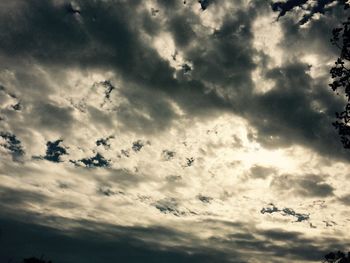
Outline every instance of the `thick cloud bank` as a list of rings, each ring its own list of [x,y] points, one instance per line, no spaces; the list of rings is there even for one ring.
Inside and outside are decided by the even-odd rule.
[[[331,125],[337,111],[342,110],[344,98],[334,95],[328,86],[330,79],[329,70],[339,52],[329,41],[332,31],[347,15],[336,1],[306,1],[214,0],[200,1],[166,0],[75,0],[15,0],[0,2],[0,246],[0,262],[43,254],[55,262],[161,262],[267,262],[310,262],[315,262],[331,249],[346,249],[349,244],[349,152],[343,149],[336,132]]]

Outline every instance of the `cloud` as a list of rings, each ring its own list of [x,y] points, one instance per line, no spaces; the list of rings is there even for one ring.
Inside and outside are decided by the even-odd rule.
[[[0,191],[1,200],[3,201],[3,206],[9,208],[12,206],[16,206],[19,209],[23,209],[25,208],[32,203],[41,202],[45,202],[49,199],[45,195],[38,192],[29,191],[21,189],[22,190],[14,189],[13,189],[6,187],[1,186]]]
[[[63,134],[65,130],[70,130],[72,127],[74,119],[72,116],[72,110],[67,107],[62,107],[49,103],[43,103],[35,106],[30,114],[32,118],[33,124],[37,125],[37,127],[42,127],[45,129],[59,131]]]
[[[6,261],[11,259],[20,260],[25,257],[34,256],[40,257],[41,253],[45,253],[45,258],[66,263],[81,261],[100,262],[101,259],[109,261],[118,260],[130,262],[155,262],[159,260],[169,262],[232,262],[226,253],[213,250],[212,248],[199,247],[185,251],[179,247],[175,248],[165,247],[161,250],[155,249],[155,244],[160,245],[156,240],[165,240],[171,238],[180,238],[187,235],[164,228],[158,227],[153,228],[133,227],[118,227],[110,225],[96,225],[95,223],[86,221],[74,221],[75,229],[62,231],[50,227],[37,225],[30,222],[20,222],[13,220],[1,218],[1,223],[2,227],[1,232],[1,243],[5,242],[12,245],[0,251],[0,259]],[[60,218],[52,219],[62,224],[66,221]],[[27,242],[31,243],[30,247],[26,246]],[[137,236],[142,237],[142,239],[134,238]]]
[[[111,77],[90,83],[89,87],[95,87],[90,94],[101,87],[101,102],[106,108],[102,110],[92,105],[91,97],[86,107],[91,122],[114,128],[117,121],[124,129],[151,133],[170,127],[180,116],[174,108],[172,102],[190,117],[200,115],[203,119],[211,116],[210,111],[233,111],[245,117],[258,129],[259,141],[270,147],[282,147],[297,142],[319,150],[325,155],[330,147],[333,153],[340,155],[338,140],[331,141],[326,145],[319,139],[326,136],[335,138],[332,127],[323,125],[332,121],[328,114],[333,114],[331,110],[326,114],[314,111],[311,105],[315,100],[321,100],[321,105],[336,105],[333,101],[328,99],[330,94],[312,93],[313,99],[308,92],[316,85],[308,74],[308,66],[299,62],[291,63],[266,71],[265,77],[277,83],[271,92],[258,96],[253,93],[254,85],[251,79],[251,73],[257,66],[253,58],[258,54],[252,45],[253,37],[252,25],[258,15],[258,8],[268,13],[268,5],[251,4],[246,11],[235,10],[235,15],[219,15],[222,22],[214,32],[209,28],[201,25],[201,21],[188,10],[174,4],[181,12],[169,12],[169,17],[154,21],[148,10],[138,4],[130,5],[104,3],[76,2],[80,12],[80,20],[67,13],[62,5],[49,2],[42,4],[33,0],[30,4],[21,4],[18,10],[29,27],[21,32],[12,32],[11,28],[3,24],[3,31],[9,42],[22,34],[26,38],[33,39],[27,43],[32,43],[16,49],[16,56],[24,52],[40,64],[45,65],[48,74],[54,82],[61,78],[69,85],[69,77],[62,69],[60,75],[50,70],[63,64],[70,68],[76,68],[83,64],[90,70],[101,68],[115,72],[115,76],[123,76],[119,85]],[[183,79],[173,76],[178,70],[172,67],[170,62],[160,56],[157,49],[142,38],[143,23],[139,22],[139,15],[147,17],[160,26],[159,31],[169,31],[174,37],[176,46],[182,56],[191,66],[191,77]],[[36,124],[61,134],[65,134],[74,128],[72,124],[80,119],[70,106],[56,102],[35,101],[35,106],[26,118],[35,120]],[[9,53],[10,43],[1,47],[3,56]],[[49,86],[42,83],[35,88],[49,92]],[[59,34],[51,36],[51,31],[68,31],[63,37]],[[184,47],[177,43],[177,39],[193,39],[180,41],[190,41]],[[39,49],[37,39],[45,39],[40,44],[50,47],[45,49]],[[49,61],[44,58],[51,52],[58,56]],[[48,13],[53,23],[37,24],[48,18]],[[115,105],[117,97],[124,98],[123,103]],[[119,32],[110,32],[116,23]],[[312,25],[307,31],[311,32],[318,27]],[[85,85],[78,88],[85,92],[88,87]],[[138,23],[140,28],[131,27],[132,23]],[[294,37],[291,32],[283,41]],[[292,119],[299,114],[305,118]],[[133,12],[141,12],[136,15],[126,15]],[[160,12],[167,11],[159,5]],[[287,103],[292,106],[288,108],[282,106]],[[221,7],[214,4],[213,10]],[[72,57],[67,57],[68,52],[72,52]],[[14,23],[22,23],[14,18]],[[197,29],[187,33],[192,27]],[[150,37],[158,35],[155,31]],[[56,46],[59,50],[50,50]],[[300,89],[291,89],[300,85]],[[283,111],[275,110],[283,107]],[[320,31],[317,36],[323,36]],[[101,33],[100,27],[105,28]],[[297,74],[299,78],[292,78]],[[286,27],[291,25],[285,22]]]
[[[181,203],[181,201],[175,198],[167,197],[165,198],[157,201],[151,204],[153,206],[157,209],[162,213],[165,214],[169,214],[178,217],[182,217],[198,215],[198,213],[188,208],[184,207]]]
[[[309,174],[309,175],[298,176],[285,174],[280,176],[275,177],[271,182],[271,188],[283,192],[287,192],[304,197],[310,197],[308,198],[318,197],[323,198],[330,197],[334,195],[334,190],[333,186],[325,182],[325,177],[327,176]]]
[[[291,11],[293,8],[298,7],[305,4],[308,0],[289,0],[285,2],[276,2],[271,4],[273,11],[280,11],[278,18],[279,17],[284,16],[287,12]]]
[[[44,221],[40,216],[28,213],[26,223],[14,218],[9,213],[6,218],[1,218],[1,236],[0,243],[12,244],[0,251],[0,260],[7,260],[11,258],[18,260],[29,255],[38,257],[45,252],[45,258],[66,263],[75,262],[79,260],[89,260],[93,262],[100,262],[101,258],[105,260],[126,260],[130,262],[138,262],[141,258],[145,262],[154,262],[159,259],[169,262],[248,262],[253,259],[259,261],[266,260],[266,252],[272,260],[297,260],[301,262],[316,261],[323,257],[326,251],[336,249],[343,249],[347,243],[340,245],[339,240],[333,240],[333,244],[329,245],[329,239],[324,238],[315,243],[313,239],[305,237],[302,232],[285,230],[277,228],[265,229],[257,229],[255,233],[241,232],[249,227],[239,222],[227,222],[218,220],[213,222],[196,222],[203,227],[207,224],[226,227],[228,231],[222,235],[218,233],[205,241],[197,238],[189,233],[163,227],[150,226],[146,227],[138,226],[118,226],[85,220],[70,220],[60,217],[46,217]],[[40,220],[44,222],[52,222],[57,228],[50,227],[44,224],[36,224]],[[190,240],[191,246],[187,244],[185,240]],[[26,246],[27,242],[31,243],[30,247]],[[72,253],[68,252],[73,248]]]
[[[337,52],[329,43],[327,35],[344,15],[337,6],[329,6],[327,1],[318,1],[306,6],[304,1],[286,1],[272,6],[281,16],[276,22],[269,2],[263,1],[149,1],[17,0],[0,4],[0,124],[1,134],[0,191],[1,207],[20,220],[25,213],[32,220],[22,227],[34,229],[43,240],[26,233],[27,241],[34,244],[36,254],[49,253],[52,260],[65,263],[88,259],[95,262],[116,260],[182,262],[264,262],[269,255],[272,262],[306,261],[317,260],[330,243],[338,244],[342,238],[346,245],[347,239],[343,234],[346,224],[348,153],[344,151],[331,125],[334,113],[343,103],[342,99],[333,97],[328,87],[328,68]],[[23,254],[33,253],[14,232],[13,242],[2,255],[8,256],[19,250]],[[17,223],[2,217],[10,229],[16,229]],[[294,20],[300,18],[300,13],[308,21],[301,26]],[[338,223],[329,230],[325,225],[333,221]],[[260,210],[267,203],[276,203]],[[76,253],[65,253],[76,248]]]
[[[259,178],[264,179],[271,175],[272,174],[276,173],[276,169],[272,167],[266,167],[257,165],[253,165],[250,170],[250,174],[252,178]]]
[[[304,11],[301,19],[299,20],[299,24],[303,25],[313,18],[317,14],[323,14],[326,12],[331,10],[335,5],[340,4],[334,0],[319,0],[315,1],[301,0],[289,0],[284,2],[278,1],[271,4],[272,10],[279,13],[278,18],[285,16],[289,12],[296,9],[300,9]]]
[[[201,202],[206,203],[212,203],[210,202],[214,199],[212,197],[199,194],[197,197]]]
[[[341,197],[338,199],[345,205],[350,205],[350,195],[345,195]]]
[[[176,152],[168,150],[163,150],[162,155],[165,161],[166,160],[170,160],[175,157],[176,153]]]

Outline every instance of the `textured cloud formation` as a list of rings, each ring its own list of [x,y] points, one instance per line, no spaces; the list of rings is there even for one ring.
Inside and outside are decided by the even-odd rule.
[[[279,13],[278,18],[282,16],[286,15],[286,13],[291,11],[294,9],[300,9],[304,11],[304,13],[301,18],[299,22],[302,25],[306,23],[311,19],[317,14],[324,14],[336,5],[337,5],[343,1],[327,0],[319,0],[315,1],[301,0],[287,0],[289,1],[282,2],[278,1],[271,4],[273,11],[278,11]]]
[[[326,252],[335,249],[346,249],[350,241],[348,235],[349,207],[349,153],[344,150],[331,123],[344,102],[329,89],[329,69],[338,52],[329,42],[331,31],[347,14],[333,1],[290,1],[278,2],[254,1],[100,0],[63,1],[15,0],[0,3],[0,170],[1,245],[0,261],[44,254],[55,262],[102,261],[145,262],[267,262],[315,262]]]

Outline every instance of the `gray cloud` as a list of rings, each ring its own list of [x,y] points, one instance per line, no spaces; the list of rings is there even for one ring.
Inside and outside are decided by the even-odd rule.
[[[350,206],[350,195],[345,195],[339,198],[339,199],[343,204],[348,206],[349,204]]]
[[[350,155],[342,149],[335,130],[331,126],[335,111],[341,108],[341,99],[333,97],[328,87],[328,62],[338,53],[328,40],[331,30],[344,15],[338,7],[328,9],[327,4],[333,1],[319,1],[308,8],[301,27],[294,19],[294,10],[307,1],[289,1],[273,5],[280,12],[278,24],[282,30],[281,42],[275,47],[282,50],[282,63],[268,67],[273,58],[264,50],[257,50],[254,45],[255,24],[262,17],[271,15],[271,5],[265,1],[194,1],[158,0],[151,3],[137,0],[125,1],[17,0],[0,4],[0,102],[6,106],[0,106],[1,149],[16,161],[34,155],[51,162],[27,159],[21,164],[1,163],[3,184],[30,187],[33,191],[0,187],[1,206],[12,213],[27,211],[30,207],[39,211],[64,210],[74,217],[83,204],[53,198],[55,191],[66,191],[74,196],[83,195],[82,201],[89,202],[90,214],[101,206],[101,221],[105,214],[115,212],[123,223],[122,211],[148,208],[153,212],[140,216],[150,227],[109,225],[78,220],[65,220],[61,218],[39,218],[23,225],[23,232],[17,231],[18,223],[0,216],[8,243],[0,255],[5,260],[19,250],[18,257],[44,253],[53,260],[65,263],[88,260],[95,262],[116,260],[134,262],[248,262],[253,258],[262,262],[271,254],[271,262],[317,260],[328,246],[339,245],[338,239],[309,239],[301,232],[278,229],[259,230],[253,223],[220,224],[214,220],[205,228],[206,216],[221,217],[221,211],[229,218],[242,216],[234,206],[244,206],[247,188],[235,185],[235,173],[240,174],[242,165],[249,159],[248,179],[271,179],[271,195],[327,199],[333,197],[338,185],[322,174],[280,174],[277,168],[264,165],[251,166],[255,147],[277,149],[293,146],[303,146],[330,160],[347,161]],[[219,117],[229,122],[226,113],[232,113],[243,119],[254,133],[247,141],[237,133],[230,143],[225,142],[225,132],[207,130],[207,121]],[[309,214],[302,213],[292,204],[282,208],[268,206],[261,213],[285,216],[299,222],[309,220]],[[262,71],[262,79],[274,83],[272,89],[264,93],[254,92],[262,83],[255,83],[251,74],[257,69]],[[209,230],[188,229],[184,233],[175,230],[193,215],[197,216],[195,227]],[[301,58],[307,54],[323,58],[316,61],[323,65],[310,65]],[[73,231],[58,232],[55,224],[80,226]],[[155,40],[167,41],[167,35],[174,40],[158,51],[154,44]],[[245,156],[232,156],[228,144]],[[347,195],[337,198],[341,204],[349,205]],[[206,136],[208,145],[199,145],[201,136]],[[200,241],[191,231],[207,235]],[[169,228],[151,226],[151,224],[169,224]],[[163,241],[171,246],[156,249]],[[39,226],[40,219],[52,227]],[[226,198],[217,198],[224,188]],[[262,220],[258,212],[251,220]],[[217,215],[208,210],[212,208],[219,211]],[[32,229],[38,236],[30,234],[27,229]],[[33,251],[28,248],[27,243],[33,244]],[[235,161],[237,166],[225,166]],[[317,14],[328,11],[325,16]],[[152,146],[147,140],[152,137]]]
[[[323,154],[331,153],[345,157],[337,140],[335,131],[327,123],[331,124],[334,109],[339,105],[323,88],[315,89],[316,84],[308,74],[308,66],[300,62],[286,63],[282,66],[266,72],[266,77],[276,82],[276,88],[263,95],[252,94],[253,85],[250,74],[257,66],[253,59],[257,53],[252,46],[252,25],[257,15],[257,10],[267,12],[269,4],[254,3],[246,12],[238,11],[233,15],[225,16],[222,25],[212,35],[206,27],[204,32],[192,31],[193,26],[201,22],[187,9],[182,13],[174,12],[161,6],[160,13],[165,12],[170,16],[162,22],[165,29],[174,35],[176,44],[184,53],[184,58],[192,63],[191,80],[173,78],[175,70],[139,37],[145,17],[157,24],[147,10],[141,11],[144,20],[138,21],[139,17],[131,15],[135,8],[143,9],[137,2],[127,5],[105,2],[94,3],[87,1],[76,3],[81,13],[77,17],[71,14],[61,5],[52,2],[40,3],[34,0],[29,3],[22,3],[17,10],[23,15],[11,19],[14,25],[26,23],[27,27],[15,32],[7,23],[2,23],[2,31],[7,41],[0,46],[0,50],[4,56],[10,55],[21,56],[25,54],[50,67],[63,64],[74,67],[84,64],[85,67],[112,69],[119,73],[132,87],[120,87],[121,95],[127,98],[128,104],[119,106],[115,116],[126,128],[142,132],[154,132],[170,125],[172,120],[178,118],[168,102],[170,96],[190,115],[210,116],[210,108],[220,111],[231,110],[249,119],[259,132],[258,140],[268,146],[273,147],[287,146],[296,142],[317,149]],[[293,43],[312,42],[312,32],[324,47],[330,47],[324,33],[331,28],[327,17],[316,21],[312,21],[310,28],[300,29],[286,20],[282,22],[285,34],[283,44]],[[56,130],[67,131],[72,120],[70,108],[58,107],[50,103],[39,103],[31,114],[39,117],[37,123]],[[107,115],[96,109],[89,108],[92,122],[100,122],[104,119],[103,125],[112,124],[113,115]],[[320,100],[326,107],[333,106],[323,113],[315,112],[311,107],[313,100]],[[174,2],[173,9],[182,8],[179,4]],[[189,42],[194,42],[193,47],[184,48]],[[108,99],[112,100],[113,88],[108,94]],[[326,145],[321,138],[329,138]],[[53,23],[40,23],[48,19]],[[24,43],[16,38],[28,39]],[[140,24],[138,29],[131,24]],[[51,34],[62,31],[66,34]],[[114,87],[112,81],[105,82]],[[293,49],[300,48],[295,43]],[[149,117],[139,113],[144,111]],[[216,9],[216,5],[207,7]],[[331,19],[336,16],[330,15]]]
[[[86,221],[78,221],[74,222],[75,228],[69,231],[64,231],[28,222],[21,222],[14,220],[1,218],[1,237],[0,242],[2,245],[7,244],[6,249],[0,251],[0,260],[7,261],[11,259],[20,260],[25,257],[32,256],[40,257],[41,253],[45,253],[45,258],[49,258],[55,262],[57,261],[65,263],[80,261],[100,262],[101,259],[108,261],[119,260],[117,261],[132,262],[168,262],[232,262],[229,256],[224,252],[216,251],[210,248],[200,246],[189,250],[189,252],[180,248],[170,248],[164,247],[161,251],[154,248],[160,244],[157,240],[179,239],[184,238],[186,234],[177,232],[166,228],[158,227],[143,228],[141,227],[118,227],[106,224],[102,225]],[[59,218],[51,218],[51,220],[64,224],[66,220]],[[138,236],[144,239],[133,238]],[[31,246],[25,245],[29,242]]]
[[[174,198],[163,198],[165,199],[159,200],[153,203],[153,206],[157,209],[162,213],[166,214],[170,214],[178,217],[192,215],[197,213],[194,212],[189,210],[189,209],[181,207],[182,206],[178,203],[180,202]]]
[[[275,174],[276,173],[276,169],[271,167],[267,167],[256,165],[255,165],[251,167],[250,172],[250,176],[253,178],[259,178],[264,179],[271,175]]]
[[[47,129],[64,132],[66,130],[71,130],[74,119],[72,116],[72,111],[70,108],[57,106],[53,104],[47,103],[43,103],[35,106],[30,114],[32,121],[39,127],[43,127]]]
[[[12,207],[17,207],[17,209],[23,209],[27,208],[30,204],[37,203],[43,203],[47,202],[49,198],[43,194],[38,192],[23,190],[16,190],[6,187],[1,186],[0,189],[0,197],[2,201],[2,205],[3,209],[8,209]]]
[[[278,176],[273,179],[271,183],[271,188],[279,191],[286,192],[290,192],[297,195],[305,197],[321,197],[326,198],[334,195],[334,188],[329,184],[325,181],[325,176],[319,175],[315,175],[311,174],[307,175],[299,176],[284,174],[285,175]]]
[[[14,215],[9,214],[1,219],[1,244],[12,244],[0,251],[0,260],[7,260],[11,258],[17,260],[30,255],[39,257],[41,253],[45,253],[45,257],[57,261],[68,263],[87,259],[91,262],[100,262],[101,258],[105,260],[121,260],[129,262],[137,262],[141,259],[145,262],[158,262],[158,260],[169,262],[250,262],[250,260],[266,260],[267,254],[271,262],[280,262],[286,260],[315,261],[320,260],[326,252],[336,249],[344,249],[348,242],[340,244],[340,240],[325,238],[315,241],[306,237],[300,232],[274,228],[267,230],[258,230],[254,233],[249,231],[249,227],[241,223],[215,221],[210,224],[218,226],[226,226],[229,232],[222,236],[213,236],[205,243],[194,237],[190,233],[182,232],[163,227],[156,227],[118,226],[82,220],[69,220],[58,217],[46,217],[45,219],[38,215],[28,214],[25,222],[13,218]],[[38,222],[51,222],[57,227],[49,227],[44,224],[33,223]],[[177,246],[168,246],[169,242],[179,242]],[[191,240],[192,246],[187,246],[184,240]],[[201,225],[205,226],[205,222],[196,222]],[[29,241],[31,246],[26,245]],[[64,230],[59,228],[65,226]],[[162,247],[156,250],[155,247]]]
[[[197,195],[197,197],[201,202],[209,204],[207,203],[212,203],[210,202],[214,199],[212,197],[203,195],[202,194],[198,194],[200,195]]]
[[[271,229],[269,230],[261,230],[254,234],[229,234],[223,238],[212,238],[212,242],[217,242],[224,243],[232,247],[239,247],[247,251],[264,251],[264,255],[255,254],[255,258],[262,261],[266,260],[266,254],[270,255],[268,260],[272,262],[279,262],[287,260],[314,261],[319,261],[325,253],[325,249],[340,248],[345,247],[335,240],[334,239],[332,245],[329,245],[330,240],[324,239],[319,241],[318,245],[314,244],[313,239],[305,238],[302,233],[293,231],[288,231],[281,229]],[[284,245],[279,245],[282,241]]]
[[[296,9],[302,9],[302,16],[298,22],[302,25],[308,22],[312,19],[314,15],[319,14],[324,14],[331,11],[335,6],[342,5],[341,2],[343,1],[331,0],[319,0],[315,1],[303,0],[289,0],[284,2],[278,1],[271,4],[272,10],[279,13],[278,18],[285,16],[289,12]]]

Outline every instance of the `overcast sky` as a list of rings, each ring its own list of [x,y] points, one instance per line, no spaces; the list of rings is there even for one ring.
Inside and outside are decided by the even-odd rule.
[[[335,1],[302,1],[290,0],[272,4],[265,0],[144,0],[10,0],[2,0],[0,6],[0,262],[6,262],[12,258],[16,262],[26,257],[43,255],[54,263],[99,262],[147,263],[160,262],[222,263],[237,262],[318,262],[326,252],[336,249],[347,249],[350,245],[350,179],[349,168],[350,152],[343,149],[336,130],[332,127],[336,111],[342,111],[345,99],[335,95],[329,87],[330,79],[329,72],[340,51],[330,43],[332,28],[340,24],[347,14]]]

